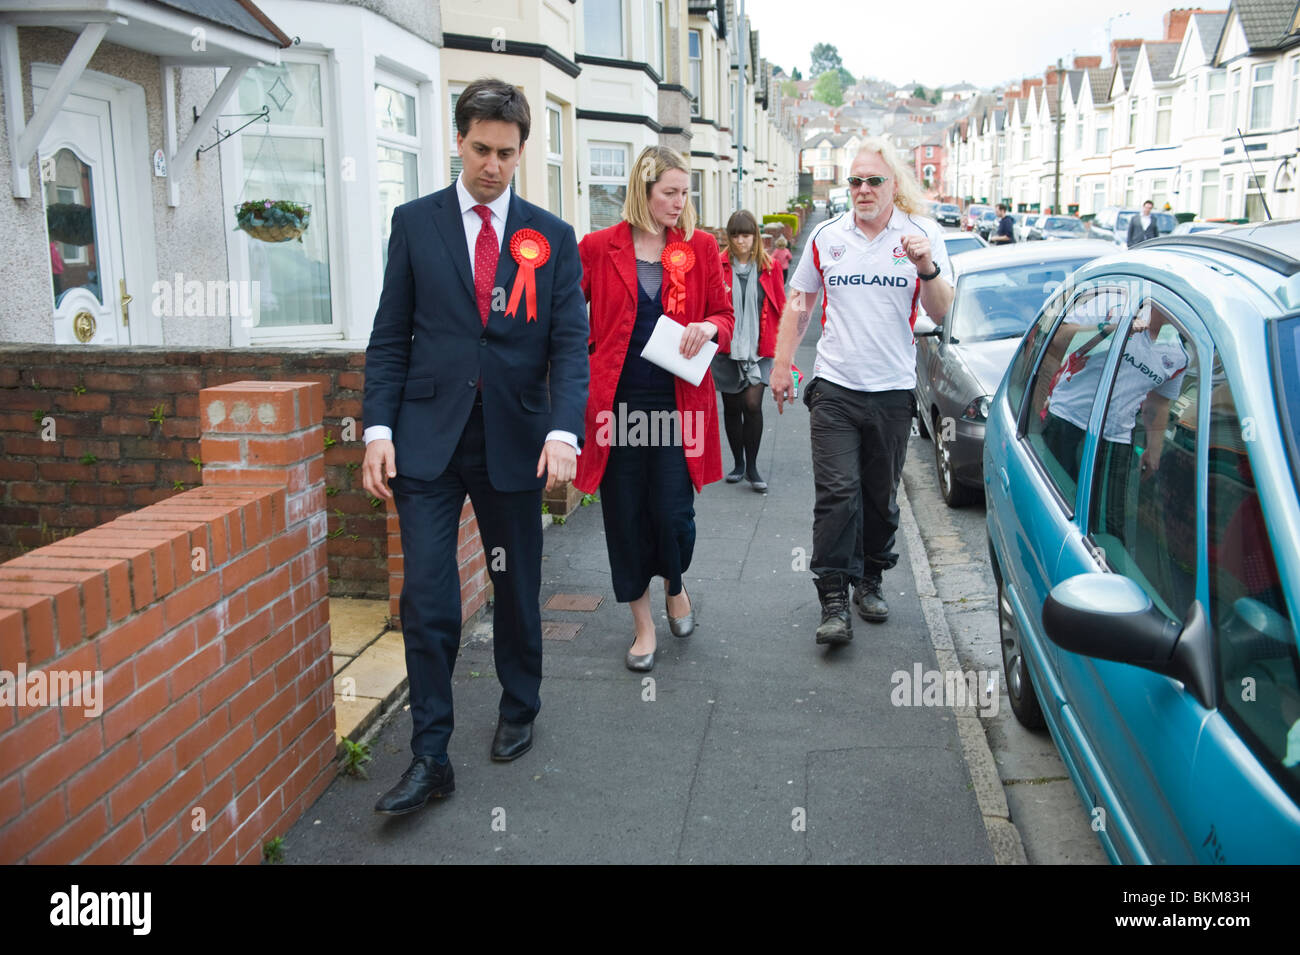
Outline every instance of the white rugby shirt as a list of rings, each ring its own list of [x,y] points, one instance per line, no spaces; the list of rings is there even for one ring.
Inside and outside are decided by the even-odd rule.
[[[951,269],[939,225],[934,220],[895,208],[885,229],[870,241],[858,227],[852,209],[815,227],[789,284],[793,289],[814,295],[825,288],[825,324],[818,344],[813,376],[858,391],[912,390],[915,385],[916,354],[913,327],[920,308],[920,281],[900,242],[903,235],[925,235],[930,239],[932,255],[943,279],[951,282]]]

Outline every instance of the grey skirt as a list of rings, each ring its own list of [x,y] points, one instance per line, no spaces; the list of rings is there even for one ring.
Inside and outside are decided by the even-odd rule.
[[[711,361],[711,371],[716,387],[721,392],[727,394],[736,394],[753,385],[760,384],[766,386],[770,384],[770,376],[773,363],[773,358],[761,358],[754,362],[748,363],[734,360],[728,355],[718,354]]]

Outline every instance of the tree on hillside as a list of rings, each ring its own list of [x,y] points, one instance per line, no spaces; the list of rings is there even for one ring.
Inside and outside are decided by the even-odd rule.
[[[838,70],[842,67],[842,61],[837,49],[834,45],[827,43],[818,43],[813,48],[810,55],[811,61],[809,75],[816,80],[823,72]]]
[[[933,92],[930,101],[934,104],[938,104],[942,101],[943,89],[941,88],[936,88]]]
[[[911,97],[925,100],[928,99],[925,89],[922,85],[917,85],[912,92]]]
[[[857,83],[857,78],[847,69],[841,66],[837,69],[841,79],[841,85],[845,90]]]
[[[813,88],[812,97],[817,100],[833,107],[840,107],[843,103],[843,85],[838,71],[828,70],[818,76]]]
[[[792,81],[801,81],[803,77],[798,67],[794,67],[791,74]]]

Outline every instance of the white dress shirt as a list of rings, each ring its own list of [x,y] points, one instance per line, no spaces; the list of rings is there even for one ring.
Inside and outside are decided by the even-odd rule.
[[[480,204],[464,186],[463,174],[457,177],[456,188],[465,235],[468,259],[473,269],[477,242],[483,221],[473,207]],[[499,197],[486,204],[491,211],[491,224],[495,232],[499,253],[502,246],[512,190],[508,185]],[[377,439],[392,440],[392,429],[385,425],[374,425],[364,428],[363,439],[366,444]],[[547,433],[546,440],[563,440],[581,454],[576,435],[568,431],[557,430]]]

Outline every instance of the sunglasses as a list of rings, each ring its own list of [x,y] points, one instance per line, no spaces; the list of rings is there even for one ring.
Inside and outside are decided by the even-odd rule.
[[[863,177],[849,176],[847,179],[848,185],[852,188],[859,188],[864,184],[874,189],[882,186],[889,181],[890,177],[878,175]]]

